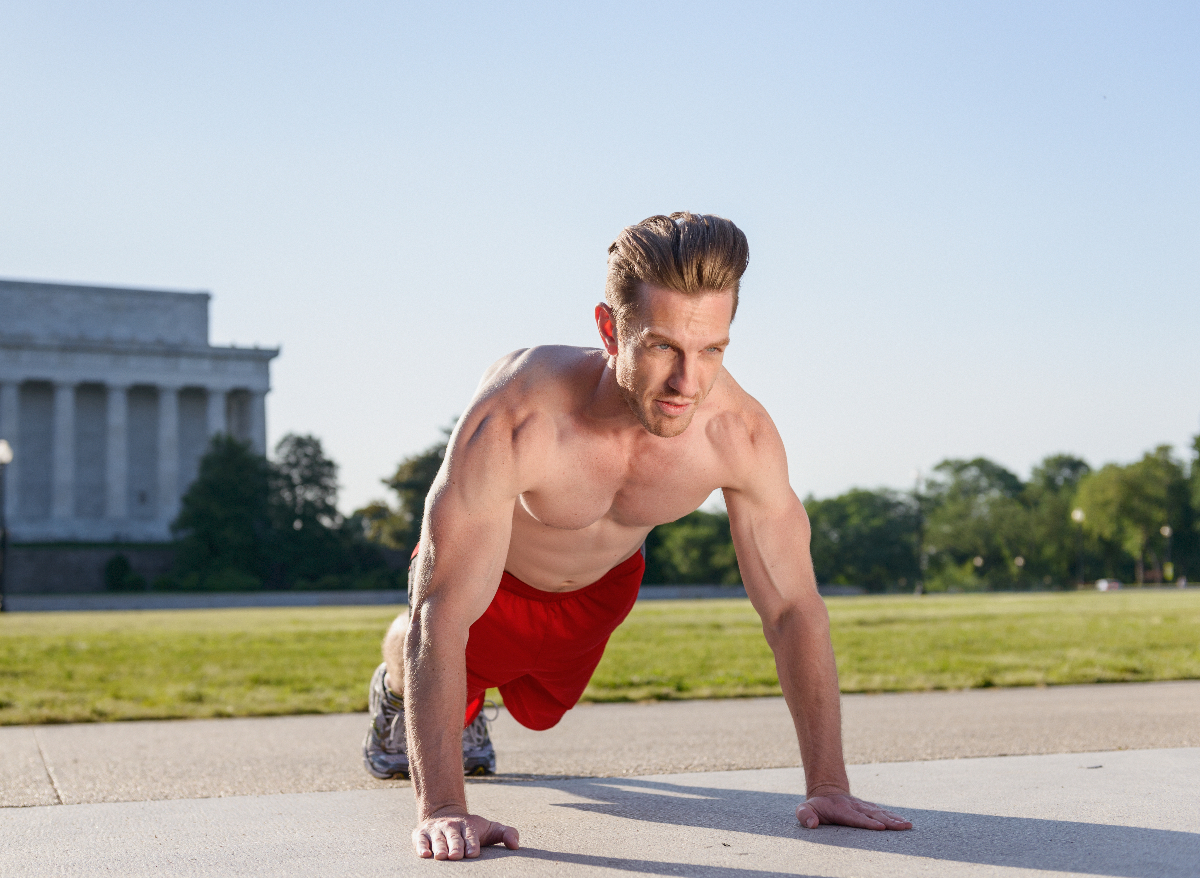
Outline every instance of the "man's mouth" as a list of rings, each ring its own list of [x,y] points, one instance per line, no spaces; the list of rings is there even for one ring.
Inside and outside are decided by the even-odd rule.
[[[657,399],[656,402],[661,410],[666,414],[671,415],[680,415],[685,413],[691,406],[691,401],[678,402],[661,399]]]

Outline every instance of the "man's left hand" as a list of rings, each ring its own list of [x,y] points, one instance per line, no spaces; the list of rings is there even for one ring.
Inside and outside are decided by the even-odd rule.
[[[797,819],[804,828],[814,829],[820,824],[834,824],[873,830],[906,830],[912,828],[912,823],[889,811],[845,793],[832,793],[811,796],[797,807]]]

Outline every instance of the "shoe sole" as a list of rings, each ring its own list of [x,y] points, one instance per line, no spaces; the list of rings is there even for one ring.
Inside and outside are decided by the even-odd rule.
[[[381,774],[368,767],[367,770],[370,775],[379,780],[410,780],[410,772],[398,772],[391,774]],[[484,766],[477,766],[468,770],[464,770],[464,777],[494,776],[496,771],[490,770]]]
[[[367,770],[370,775],[379,780],[410,780],[410,774],[407,772],[399,772],[392,774],[380,774],[368,768]]]

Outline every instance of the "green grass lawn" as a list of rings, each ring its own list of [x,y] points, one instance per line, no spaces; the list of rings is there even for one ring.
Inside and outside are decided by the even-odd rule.
[[[379,642],[395,608],[357,607],[21,614],[0,614],[0,724],[155,718],[239,716],[354,711],[366,708],[366,682],[379,657]],[[1200,592],[1130,590],[1119,593],[1005,594],[828,598],[843,692],[860,692],[1200,678]],[[752,607],[744,600],[643,602],[614,636],[584,700],[611,701],[769,695],[779,694],[773,662]]]

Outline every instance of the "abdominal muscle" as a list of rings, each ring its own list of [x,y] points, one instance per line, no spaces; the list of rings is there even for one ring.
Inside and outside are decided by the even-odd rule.
[[[513,526],[505,568],[506,572],[533,588],[549,592],[568,592],[582,589],[601,579],[607,572],[629,558],[640,549],[651,527],[618,525],[606,516],[581,529],[571,530],[549,527],[538,521],[518,502],[514,511]]]

